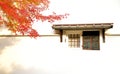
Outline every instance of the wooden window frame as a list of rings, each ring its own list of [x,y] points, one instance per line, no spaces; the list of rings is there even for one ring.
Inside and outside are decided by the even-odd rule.
[[[82,44],[84,45],[82,46],[84,50],[100,50],[100,39],[99,39],[99,34],[101,33],[99,31],[83,31],[83,39],[82,39],[83,43]],[[89,44],[89,46],[85,47],[85,42]],[[97,48],[95,48],[93,45],[95,43],[98,43],[94,45],[97,45]],[[94,41],[94,37],[97,37],[97,40]],[[87,42],[87,40],[85,40],[85,37],[87,38],[87,37],[89,37]],[[88,43],[89,41],[90,43]],[[85,32],[87,32],[85,33]],[[88,33],[88,34],[87,34]],[[94,41],[94,42],[93,42]]]

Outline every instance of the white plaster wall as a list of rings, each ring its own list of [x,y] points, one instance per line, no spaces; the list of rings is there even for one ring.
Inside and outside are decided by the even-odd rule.
[[[102,38],[100,35],[100,51],[84,50],[77,48],[78,49],[71,48],[67,48],[68,44],[64,42],[64,37],[67,37],[64,35],[63,39],[63,43],[60,43],[60,40],[59,35],[55,34],[54,35],[54,30],[52,29],[50,24],[46,23],[44,24],[46,25],[40,25],[39,29],[37,29],[41,35],[42,36],[36,39],[27,37],[1,37],[0,40],[0,74],[81,74],[79,73],[85,74],[89,74],[87,73],[94,74],[105,74],[103,73],[110,74],[118,74],[120,73],[119,68],[120,66],[119,61],[120,63],[119,54],[119,36],[106,36],[106,42],[104,43],[102,42]],[[5,34],[11,34],[10,32],[6,33],[5,29],[4,31],[2,30],[0,34],[2,35]],[[34,28],[38,28],[39,24],[38,25],[38,26]],[[108,32],[109,31],[105,32],[108,33]],[[53,36],[48,36],[51,35]]]
[[[5,47],[1,49],[0,60],[0,73],[3,74],[44,74],[81,74],[79,73],[86,74],[90,73],[95,74],[99,74],[103,73],[112,74],[118,74],[120,73],[119,70],[120,66],[119,61],[120,63],[119,52],[119,43],[120,37],[118,36],[106,36],[106,42],[101,44],[101,51],[83,50],[71,48],[66,47],[64,44],[59,42],[59,36],[51,36],[53,37],[47,36],[42,36],[36,39],[35,39],[27,37],[14,37],[0,38],[1,40],[0,45],[4,46]]]

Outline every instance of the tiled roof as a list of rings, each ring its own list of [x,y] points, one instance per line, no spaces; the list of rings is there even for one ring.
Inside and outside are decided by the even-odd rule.
[[[108,29],[113,27],[113,23],[88,23],[86,24],[54,24],[52,27],[52,28],[57,30],[61,29],[66,30],[77,29],[75,30],[84,29]]]

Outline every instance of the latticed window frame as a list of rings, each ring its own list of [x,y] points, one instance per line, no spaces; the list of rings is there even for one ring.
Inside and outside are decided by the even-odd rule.
[[[80,46],[80,34],[68,34],[68,46],[74,48],[79,48]]]

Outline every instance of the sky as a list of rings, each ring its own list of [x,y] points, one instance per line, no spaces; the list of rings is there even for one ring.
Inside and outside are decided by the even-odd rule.
[[[76,24],[85,23],[114,23],[113,25],[113,29],[108,31],[108,33],[120,33],[120,32],[116,30],[119,30],[120,27],[119,22],[120,24],[119,18],[120,20],[120,14],[119,16],[120,10],[120,1],[118,0],[51,0],[50,4],[49,11],[46,12],[47,15],[49,12],[50,10],[50,12],[54,11],[58,14],[64,14],[66,13],[71,14],[66,18],[68,19],[64,19],[60,21],[55,22],[52,24],[65,24],[65,23],[67,24],[72,23],[70,24],[75,23],[73,24],[78,23]],[[45,25],[43,26],[42,24],[42,28],[40,31],[43,32],[42,30],[43,29],[44,31],[43,27],[50,29],[50,26],[49,25]],[[39,26],[38,24],[37,28],[38,30],[38,26]],[[45,24],[47,24],[46,22]],[[46,33],[48,33],[47,31]]]
[[[92,22],[112,22],[113,18],[115,18],[119,15],[120,9],[119,0],[59,0],[61,1],[52,0],[51,3],[52,4],[53,2],[53,5],[51,5],[51,8],[57,12],[59,13],[63,13],[67,12],[71,15],[70,16],[69,18],[74,21],[68,21],[70,22],[66,21],[67,22],[81,23],[85,22],[83,23],[89,22],[87,23]]]
[[[114,28],[115,29],[108,31],[111,33],[120,33],[116,30],[119,30],[120,27],[119,22],[120,24],[119,18],[120,20],[120,14],[119,16],[120,10],[120,1],[118,0],[64,0],[56,1],[58,0],[53,0],[54,3],[53,4],[52,9],[56,9],[55,10],[59,12],[57,13],[63,13],[67,12],[71,15],[66,19],[58,22],[59,23],[78,23],[76,24],[81,23],[115,23],[113,24]],[[54,4],[55,2],[55,6]],[[58,7],[55,7],[56,6]]]
[[[0,38],[1,43],[0,44],[0,51],[1,49],[0,56],[0,74],[89,74],[118,74],[120,73],[119,68],[120,70],[119,49],[112,48],[112,42],[114,42],[120,40],[117,36],[115,40],[115,41],[110,42],[106,42],[106,43],[109,47],[109,49],[102,50],[99,52],[95,51],[91,52],[89,52],[78,50],[72,50],[65,48],[66,49],[61,49],[61,44],[56,45],[58,44],[55,43],[50,45],[49,41],[50,42],[52,42],[52,38],[48,39],[50,38],[45,39],[41,37],[41,38],[36,41],[35,39],[27,38],[16,38],[18,39],[12,38]],[[118,0],[50,0],[51,2],[50,6],[49,10],[50,9],[48,13],[54,11],[59,14],[69,13],[70,14],[67,19],[64,19],[60,21],[54,22],[57,23],[101,23],[105,22],[109,23],[113,23],[114,29],[111,30],[111,32],[116,32],[118,33],[119,28],[120,20],[119,22],[120,17],[119,12],[120,14],[120,1]],[[38,26],[34,27],[39,30],[41,35],[42,34],[46,33],[47,35],[50,28],[51,30],[51,24],[50,26],[48,22],[42,23],[44,25],[40,25],[39,22],[34,23]],[[117,43],[115,44],[116,48],[119,48],[119,42],[117,45]],[[3,30],[1,34],[4,34]]]

